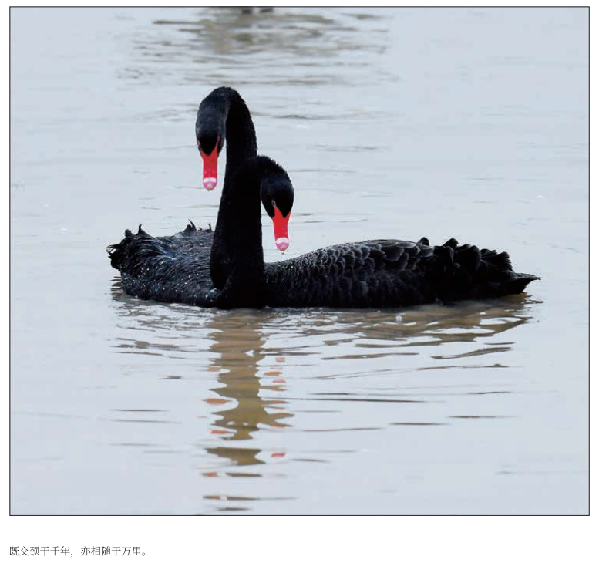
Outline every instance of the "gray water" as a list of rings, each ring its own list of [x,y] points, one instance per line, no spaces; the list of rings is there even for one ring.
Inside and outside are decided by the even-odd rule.
[[[588,11],[583,9],[464,9],[282,8],[268,14],[245,15],[234,9],[15,9],[11,10],[11,513],[15,514],[351,514],[586,513],[588,509]],[[449,238],[510,252],[516,270],[541,276],[523,295],[497,300],[387,311],[277,310],[224,312],[142,301],[124,295],[104,248],[141,223],[152,235],[169,235],[184,228],[189,218],[198,226],[215,225],[221,185],[212,194],[201,188],[201,161],[194,142],[195,113],[200,100],[220,84],[237,87],[253,113],[261,151],[287,168],[296,190],[288,258],[332,243],[388,237],[441,243]],[[266,259],[280,260],[265,219]]]

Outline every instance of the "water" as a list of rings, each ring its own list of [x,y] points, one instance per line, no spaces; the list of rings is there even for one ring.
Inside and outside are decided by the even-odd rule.
[[[588,11],[581,9],[278,9],[272,14],[244,15],[233,9],[12,9],[11,110],[11,510],[13,514],[139,514],[538,513],[579,514],[588,512]],[[501,300],[386,311],[278,310],[222,312],[144,302],[124,295],[104,248],[140,223],[153,235],[173,234],[191,219],[199,226],[215,223],[220,187],[213,194],[201,189],[201,162],[194,139],[195,112],[202,98],[223,83],[239,89],[255,119],[260,150],[286,166],[296,189],[288,258],[331,243],[384,237],[441,242],[451,238],[509,251],[516,270],[539,275],[526,294]],[[265,220],[266,260],[280,259]]]

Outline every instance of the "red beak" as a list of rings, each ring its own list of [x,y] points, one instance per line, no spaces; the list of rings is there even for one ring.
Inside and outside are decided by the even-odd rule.
[[[289,246],[288,224],[290,216],[290,212],[285,218],[278,208],[274,205],[274,215],[273,219],[274,231],[275,244],[278,250],[285,251]]]
[[[217,184],[217,172],[218,152],[217,147],[221,137],[217,137],[217,144],[212,152],[208,156],[204,151],[200,150],[200,152],[203,162],[204,167],[203,174],[203,185],[208,190],[213,190]]]

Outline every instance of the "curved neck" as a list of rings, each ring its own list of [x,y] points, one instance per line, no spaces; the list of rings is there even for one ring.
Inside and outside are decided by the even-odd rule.
[[[231,193],[236,173],[246,160],[257,156],[257,141],[253,122],[248,108],[245,102],[238,92],[228,87],[220,87],[211,92],[201,103],[198,113],[196,125],[196,130],[204,127],[224,131],[227,155],[223,189],[221,196],[210,259],[210,269],[213,282],[218,289],[222,287],[230,271],[229,265],[230,261],[228,243],[225,237],[225,233],[236,228],[235,223],[229,213],[229,206],[232,199]]]
[[[257,157],[257,141],[253,122],[249,111],[245,103],[239,94],[233,90],[230,97],[231,103],[226,119],[226,134],[227,160],[225,172],[224,185],[227,186],[230,182],[232,177],[246,159]]]
[[[237,91],[229,87],[219,87],[213,91],[201,102],[198,112],[196,124],[196,133],[208,126],[212,126],[216,129],[223,131],[226,143],[227,157],[224,185],[227,186],[232,176],[239,167],[248,158],[257,157],[257,142],[254,125],[248,108],[244,100]]]

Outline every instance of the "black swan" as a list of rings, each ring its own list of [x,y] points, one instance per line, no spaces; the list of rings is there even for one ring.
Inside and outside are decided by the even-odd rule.
[[[226,136],[227,148],[227,168],[215,232],[198,230],[192,223],[182,232],[170,237],[153,238],[140,228],[136,235],[127,230],[124,241],[108,247],[112,265],[121,271],[122,284],[126,293],[145,299],[229,308],[238,307],[399,307],[439,301],[443,302],[494,297],[520,293],[537,276],[513,273],[508,255],[470,245],[459,246],[454,238],[440,246],[431,247],[425,237],[416,243],[392,240],[379,240],[335,245],[278,263],[264,264],[260,223],[260,199],[273,220],[277,247],[283,251],[288,245],[287,225],[293,200],[293,189],[285,171],[265,156],[256,158],[256,137],[247,107],[237,92],[228,88],[218,88],[201,103],[196,126],[198,144],[204,163],[204,183],[210,190],[215,184],[217,158]],[[265,194],[276,193],[277,197],[269,200]]]
[[[123,289],[128,294],[142,298],[166,302],[180,302],[208,307],[208,293],[214,286],[211,279],[219,281],[222,287],[228,275],[228,252],[223,234],[230,225],[227,214],[222,212],[223,202],[228,201],[227,192],[236,171],[245,160],[257,156],[257,144],[254,126],[247,105],[236,90],[226,87],[220,87],[211,92],[200,104],[195,127],[197,144],[204,164],[203,185],[210,191],[217,185],[217,160],[226,139],[227,157],[223,191],[215,231],[208,229],[197,229],[191,221],[185,230],[168,237],[152,237],[140,227],[136,234],[126,229],[125,238],[107,248],[112,266],[120,271]],[[276,244],[281,251],[288,247],[287,223],[288,219],[278,214],[273,216]],[[187,276],[186,271],[193,271],[192,275]],[[178,269],[184,263],[184,271]]]
[[[299,257],[279,262],[265,264],[261,241],[260,200],[266,208],[270,197],[286,211],[292,186],[284,170],[266,156],[245,160],[231,184],[227,212],[237,228],[227,230],[226,237],[230,263],[230,273],[220,291],[215,291],[215,306],[223,308],[250,307],[333,307],[342,308],[365,307],[399,307],[436,302],[451,302],[467,299],[480,299],[520,293],[537,276],[513,272],[507,253],[478,248],[468,244],[459,246],[454,238],[440,246],[430,246],[427,238],[414,242],[391,240],[377,240],[335,245],[314,251]]]

